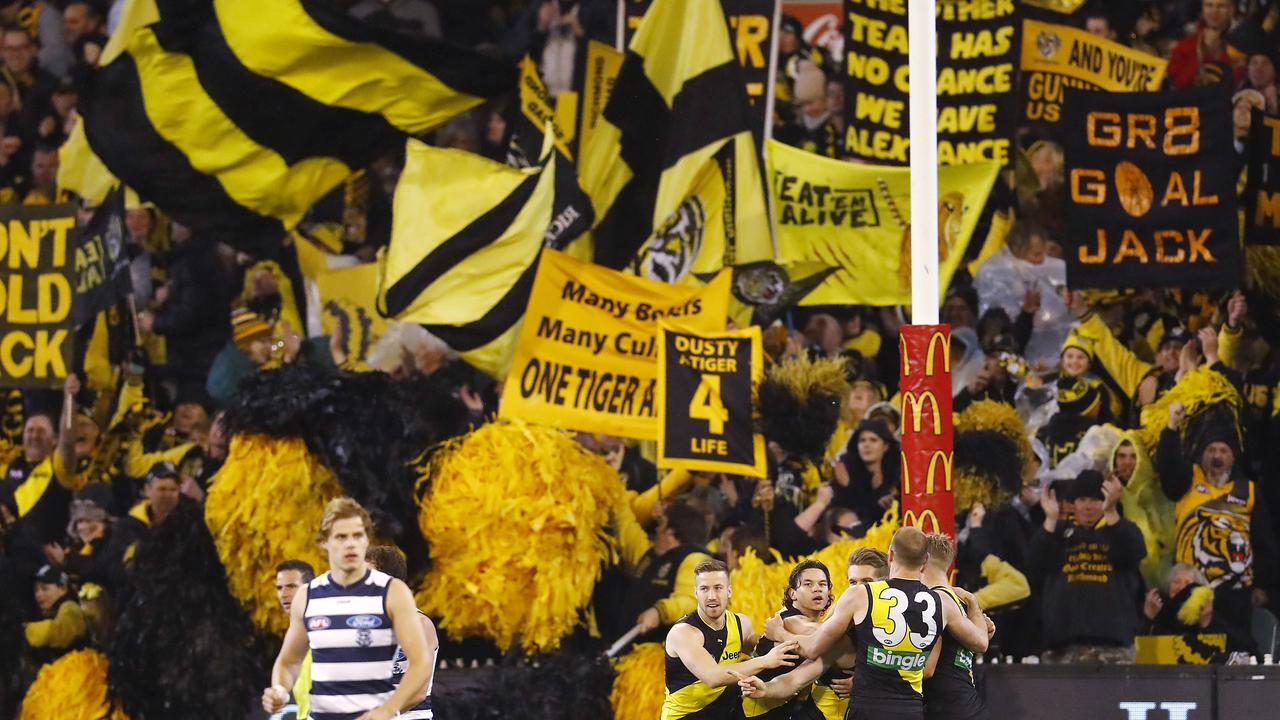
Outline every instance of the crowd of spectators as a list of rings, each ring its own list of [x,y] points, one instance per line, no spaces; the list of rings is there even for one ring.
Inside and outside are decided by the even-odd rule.
[[[1017,216],[1001,252],[971,273],[959,271],[940,310],[954,331],[954,409],[989,400],[1018,409],[1039,452],[1021,491],[1005,507],[958,507],[960,578],[972,588],[993,587],[1002,652],[1066,661],[1132,662],[1134,636],[1146,633],[1222,632],[1228,637],[1221,654],[1260,651],[1251,632],[1256,609],[1275,608],[1278,564],[1272,518],[1280,492],[1280,356],[1274,287],[1211,293],[1140,288],[1105,299],[1065,288],[1062,151],[1050,138],[1024,137],[1028,175],[994,194],[991,207]],[[0,442],[5,464],[0,483],[0,572],[27,615],[26,637],[35,663],[101,640],[109,607],[127,595],[131,548],[179,505],[200,503],[228,449],[218,414],[245,376],[287,361],[404,375],[437,373],[462,361],[422,328],[391,324],[362,365],[344,351],[344,338],[323,334],[310,280],[302,276],[289,238],[275,257],[251,257],[172,222],[151,205],[129,205],[126,225],[134,296],[80,330],[75,374],[57,391],[6,391]],[[772,446],[769,478],[697,475],[681,494],[656,504],[651,516],[617,519],[623,546],[620,582],[631,586],[601,618],[602,627],[622,631],[637,623],[656,632],[693,608],[690,566],[716,553],[734,568],[749,547],[760,557],[804,555],[846,537],[859,538],[895,504],[900,491],[900,413],[895,399],[904,309],[841,306],[795,309],[782,323],[788,351],[845,359],[852,385],[821,473]],[[75,198],[56,184],[58,149],[74,124],[78,77],[95,63],[119,11],[120,2],[0,0],[0,201],[38,204]],[[1264,0],[1099,3],[1072,19],[1091,32],[1170,58],[1169,84],[1233,83],[1235,104],[1277,113],[1278,4]],[[454,40],[494,43],[535,58],[553,95],[571,87],[578,40],[612,33],[613,2],[491,3],[480,31],[471,23]],[[780,28],[778,138],[816,152],[842,158],[843,103],[837,58],[805,44],[800,25],[788,16]],[[340,227],[343,263],[367,262],[386,237],[397,160],[390,158],[357,175],[313,210],[309,225]],[[1213,419],[1193,443],[1180,436],[1186,409],[1173,403],[1156,447],[1144,447],[1128,432],[1180,379],[1202,367],[1227,379],[1242,399],[1238,415]],[[418,0],[363,0],[349,8],[361,18],[445,38],[458,10]],[[500,107],[463,115],[437,133],[436,142],[505,159],[511,131]],[[650,448],[610,437],[582,436],[583,444],[607,458],[637,493],[659,482]],[[1103,467],[1074,467],[1068,461],[1097,426],[1114,428]],[[1154,516],[1137,526],[1121,501],[1134,477],[1144,477],[1163,496],[1143,506]],[[458,374],[458,392],[478,422],[494,413],[496,400],[466,371]],[[1176,526],[1178,547],[1157,547],[1150,532]],[[1238,139],[1248,133],[1249,113],[1236,113]],[[1147,573],[1141,563],[1153,552],[1163,554]]]

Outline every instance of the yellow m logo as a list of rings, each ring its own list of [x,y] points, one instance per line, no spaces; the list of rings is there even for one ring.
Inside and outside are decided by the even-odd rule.
[[[902,397],[902,413],[911,423],[913,432],[920,434],[923,420],[922,414],[926,401],[931,405],[932,415],[933,434],[937,436],[942,434],[942,419],[936,394],[931,390],[927,390],[917,397],[914,392],[907,392]]]
[[[925,374],[927,378],[933,376],[935,371],[935,365],[936,349],[940,346],[942,351],[943,371],[949,373],[951,369],[951,339],[949,335],[941,332],[935,332],[929,340],[925,362]]]
[[[932,533],[938,533],[942,531],[939,520],[937,516],[932,509],[926,509],[917,515],[914,510],[907,510],[903,516],[903,527],[915,527],[927,534]]]
[[[953,463],[953,455],[936,449],[932,454],[926,468],[924,494],[934,494],[937,489],[937,477],[940,468],[943,478],[943,491],[948,492],[952,491]],[[912,494],[913,490],[912,482],[905,451],[902,455],[902,491],[904,495]]]

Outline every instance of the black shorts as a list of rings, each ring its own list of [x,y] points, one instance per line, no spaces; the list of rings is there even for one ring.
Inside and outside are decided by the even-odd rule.
[[[868,702],[861,706],[855,706],[852,702],[846,716],[846,720],[924,720],[924,706],[913,707],[906,705],[877,704]]]

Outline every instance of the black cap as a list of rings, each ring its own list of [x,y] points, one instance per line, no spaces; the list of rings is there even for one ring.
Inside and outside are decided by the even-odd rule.
[[[180,479],[181,476],[176,465],[174,463],[166,461],[162,461],[154,464],[149,471],[146,480],[147,484],[159,478],[167,478]]]
[[[43,565],[36,574],[35,579],[36,583],[51,584],[65,587],[69,585],[69,577],[63,570],[49,565]]]
[[[1182,344],[1192,339],[1192,334],[1186,328],[1179,326],[1173,326],[1166,330],[1163,334],[1160,341],[1159,348],[1171,342],[1175,342]]]
[[[791,15],[783,15],[781,19],[780,26],[781,31],[786,32],[790,32],[799,35],[803,35],[803,26],[799,19]]]
[[[76,495],[76,499],[92,503],[106,511],[110,514],[114,512],[114,501],[113,490],[110,484],[103,482],[89,482]]]
[[[1101,500],[1106,499],[1102,489],[1104,480],[1102,473],[1096,470],[1088,469],[1083,471],[1078,475],[1073,483],[1073,495],[1075,499],[1091,497]]]

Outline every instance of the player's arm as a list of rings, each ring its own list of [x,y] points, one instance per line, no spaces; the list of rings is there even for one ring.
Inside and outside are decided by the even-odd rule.
[[[424,655],[428,660],[429,671],[426,681],[419,692],[410,702],[410,706],[418,704],[425,699],[431,686],[431,678],[434,672],[434,664],[430,662],[438,647],[438,637],[435,626],[431,619],[422,614],[417,614],[418,619],[423,631],[426,643]]]
[[[968,649],[976,653],[986,653],[989,640],[986,623],[982,616],[980,605],[970,593],[957,588],[956,592],[968,606],[967,614],[955,602],[942,601],[944,627],[954,638]]]
[[[273,666],[271,677],[272,686],[264,690],[262,700],[263,709],[270,713],[278,712],[286,703],[289,697],[289,690],[296,682],[300,666],[309,648],[309,642],[304,620],[308,587],[304,585],[298,589],[291,604],[289,625],[282,646]]]
[[[753,675],[765,669],[792,666],[795,655],[789,653],[794,649],[794,643],[777,644],[767,655],[730,666],[719,664],[705,649],[701,632],[689,625],[682,623],[675,626],[669,631],[666,642],[667,653],[677,656],[688,670],[703,683],[712,688],[728,686],[737,682],[735,675]]]
[[[407,585],[398,579],[391,579],[386,598],[387,613],[391,619],[397,641],[405,653],[409,667],[396,690],[380,707],[361,716],[356,720],[390,720],[424,690],[433,670],[427,650],[427,641],[412,594]]]
[[[798,652],[807,659],[816,660],[836,646],[841,637],[845,636],[849,627],[853,624],[860,614],[865,615],[867,603],[867,595],[860,587],[851,589],[842,594],[825,619],[813,634],[794,637],[798,644]]]
[[[767,682],[753,675],[747,676],[737,673],[739,684],[744,696],[755,698],[769,698],[782,699],[789,698],[816,681],[829,666],[830,658],[825,656],[816,660],[807,661],[794,669]]]
[[[739,615],[739,620],[743,642],[742,652],[747,653],[755,652],[754,651],[758,644],[760,637],[754,630],[753,625],[748,618]]]
[[[942,646],[942,642],[936,642],[931,651],[924,670],[924,678],[928,679],[934,677],[939,660]]]

